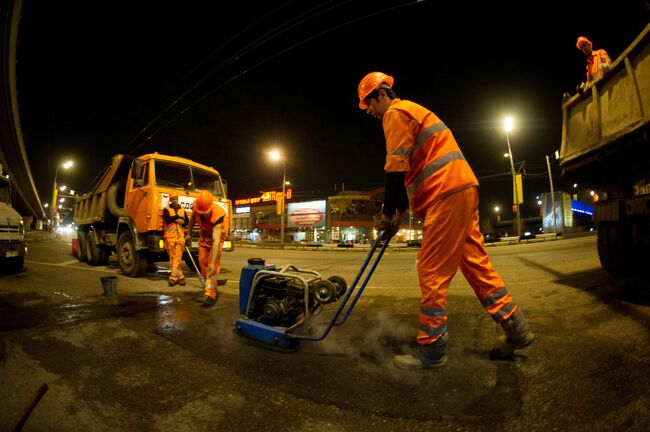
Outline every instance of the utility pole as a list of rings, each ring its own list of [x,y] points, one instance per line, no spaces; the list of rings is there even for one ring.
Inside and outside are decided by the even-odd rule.
[[[551,170],[549,157],[550,156],[546,155],[546,161],[548,170],[550,186],[551,197],[551,201],[553,217],[553,232],[557,234],[556,212],[555,200],[553,183]]]

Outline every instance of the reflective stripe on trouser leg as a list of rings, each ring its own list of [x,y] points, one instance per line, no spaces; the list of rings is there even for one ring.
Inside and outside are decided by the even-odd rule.
[[[446,305],[448,288],[459,267],[463,255],[464,243],[471,218],[471,206],[468,202],[466,192],[476,188],[470,188],[453,194],[437,201],[432,204],[427,211],[423,227],[422,247],[419,252],[418,261],[418,272],[420,285],[422,293],[420,318],[420,327],[416,339],[418,344],[425,345],[431,344],[442,338],[447,338],[447,324]]]
[[[220,261],[223,242],[222,239],[218,252],[215,265],[215,271],[210,273],[208,268],[210,260],[210,256],[212,249],[213,241],[205,242],[199,241],[199,260],[201,271],[205,281],[204,294],[216,299],[217,295],[217,283],[220,272]]]
[[[169,280],[176,282],[184,277],[180,266],[183,253],[184,244],[184,240],[182,241],[178,238],[170,238],[165,240],[165,247],[169,257],[170,263],[170,267]]]
[[[479,229],[478,195],[473,188],[472,195],[473,208],[471,218],[471,223],[464,247],[464,251],[460,266],[461,271],[474,291],[477,297],[490,315],[497,322],[501,322],[508,318],[516,311],[517,307],[505,286],[504,282],[500,276],[494,269],[485,250],[483,236]]]

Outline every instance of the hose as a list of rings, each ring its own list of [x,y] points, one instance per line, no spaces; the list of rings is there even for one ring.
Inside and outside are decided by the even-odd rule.
[[[120,182],[115,182],[108,187],[106,198],[106,203],[109,211],[113,216],[118,217],[125,216],[125,210],[117,204],[117,193],[121,186]]]

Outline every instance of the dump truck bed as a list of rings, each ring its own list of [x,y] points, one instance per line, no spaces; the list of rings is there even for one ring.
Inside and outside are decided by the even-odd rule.
[[[585,94],[573,96],[563,104],[563,118],[562,141],[560,153],[560,164],[564,176],[584,184],[596,187],[609,181],[610,177],[616,175],[622,170],[637,171],[644,168],[649,159],[648,138],[650,119],[650,23],[622,54],[614,61],[609,72],[602,78],[586,89]]]
[[[91,187],[88,192],[76,198],[75,207],[74,221],[77,226],[92,224],[98,222],[104,222],[110,215],[107,211],[107,195],[109,187],[119,178],[125,181],[132,159],[132,157],[119,154],[113,157],[110,165],[106,167],[103,173]]]

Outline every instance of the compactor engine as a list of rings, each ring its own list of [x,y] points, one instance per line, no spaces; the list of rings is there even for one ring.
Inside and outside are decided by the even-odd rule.
[[[278,269],[273,265],[265,265],[263,259],[249,259],[249,265],[243,268],[240,280],[240,313],[249,319],[271,326],[278,326],[290,328],[301,324],[320,309],[324,305],[335,301],[345,294],[347,287],[346,281],[341,276],[334,276],[324,279],[315,271],[302,269],[289,265]]]

